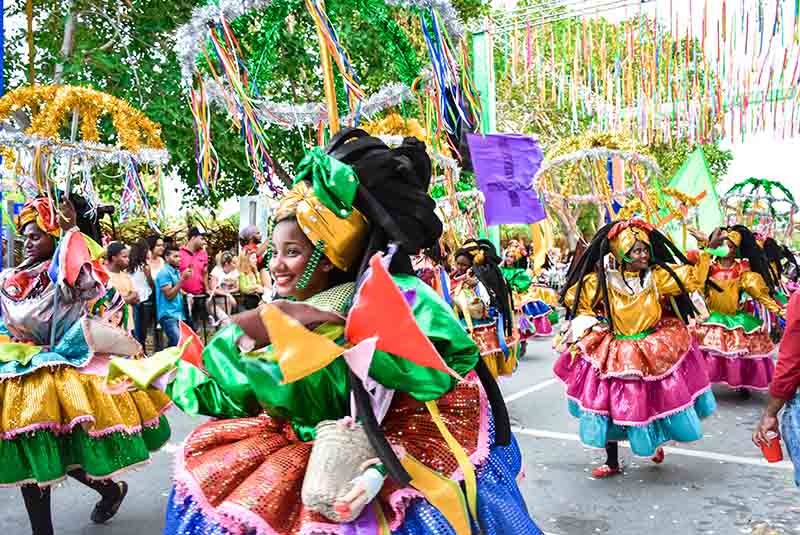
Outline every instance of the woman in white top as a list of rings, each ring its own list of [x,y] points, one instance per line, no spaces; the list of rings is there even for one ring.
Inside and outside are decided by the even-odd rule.
[[[148,328],[153,322],[152,316],[155,311],[151,299],[153,295],[154,281],[154,276],[152,272],[151,251],[148,239],[142,239],[130,249],[130,259],[128,270],[133,282],[134,288],[138,294],[138,303],[132,305],[134,317],[134,336],[145,348]]]
[[[156,235],[152,235],[147,238],[147,244],[150,254],[148,260],[148,264],[150,268],[151,282],[155,279],[159,272],[166,265],[163,257],[165,246],[162,236]]]
[[[216,260],[216,265],[210,275],[210,294],[212,298],[209,302],[209,312],[212,317],[216,317],[217,321],[223,320],[230,314],[238,312],[238,304],[233,294],[238,293],[240,288],[239,283],[239,278],[240,274],[236,264],[235,258],[232,253],[226,251],[218,254]]]

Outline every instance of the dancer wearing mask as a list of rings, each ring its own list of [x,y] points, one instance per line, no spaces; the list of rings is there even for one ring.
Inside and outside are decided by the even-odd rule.
[[[749,397],[749,390],[766,390],[773,376],[776,345],[772,340],[766,322],[745,311],[740,299],[743,293],[753,298],[761,309],[760,318],[767,318],[770,312],[783,318],[783,309],[774,297],[775,285],[766,256],[751,232],[743,225],[716,229],[710,240],[710,248],[721,248],[724,254],[712,263],[707,282],[704,286],[706,304],[711,313],[709,318],[697,325],[693,332],[708,363],[709,375],[713,383],[726,385],[740,390],[744,396]],[[692,232],[700,243],[709,243],[707,237],[699,232]]]

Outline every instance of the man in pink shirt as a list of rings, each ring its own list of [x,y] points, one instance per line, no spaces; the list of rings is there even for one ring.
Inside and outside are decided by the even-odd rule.
[[[205,249],[206,244],[205,233],[196,227],[190,227],[188,234],[188,243],[180,249],[180,266],[179,270],[181,274],[188,272],[188,276],[182,286],[182,292],[186,295],[187,317],[189,326],[194,329],[198,326],[196,321],[205,321],[204,315],[206,309],[204,300],[207,296],[208,280],[208,255]]]
[[[185,293],[192,295],[206,295],[206,290],[208,286],[208,255],[204,248],[206,244],[205,233],[196,227],[189,228],[187,244],[180,249],[180,272],[191,270],[190,276],[184,283],[182,288]]]

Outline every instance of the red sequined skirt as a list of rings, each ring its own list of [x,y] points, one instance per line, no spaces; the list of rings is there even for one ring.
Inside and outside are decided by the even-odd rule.
[[[204,514],[232,532],[237,533],[243,528],[258,533],[295,534],[305,530],[317,533],[337,533],[339,526],[305,507],[300,496],[313,443],[299,441],[289,422],[262,415],[256,417],[215,421],[203,425],[188,436],[182,450],[178,455],[176,485],[179,495],[189,496],[200,505]],[[398,392],[382,425],[388,440],[432,469],[455,480],[464,479],[457,464],[424,404]],[[488,401],[474,373],[469,380],[437,400],[441,416],[447,427],[469,455],[473,464],[481,464],[489,454]],[[422,496],[413,489],[399,487],[388,477],[377,501],[392,529],[402,524],[409,500]]]

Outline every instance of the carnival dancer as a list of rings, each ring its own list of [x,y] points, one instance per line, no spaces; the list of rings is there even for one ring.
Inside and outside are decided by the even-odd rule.
[[[712,383],[725,385],[739,390],[747,397],[749,390],[766,390],[773,376],[776,347],[766,327],[767,323],[745,311],[741,303],[743,292],[755,300],[767,311],[783,317],[782,307],[773,297],[775,286],[766,257],[752,233],[743,225],[716,229],[710,240],[710,247],[723,247],[726,256],[716,259],[711,265],[708,282],[705,286],[705,300],[711,315],[692,330],[707,361],[709,374]],[[708,242],[707,237],[700,232],[691,231],[701,243]],[[762,311],[761,318],[768,317]]]
[[[51,486],[69,476],[98,492],[101,497],[90,516],[94,523],[105,523],[116,514],[127,492],[127,484],[110,479],[126,469],[149,461],[150,453],[168,440],[170,429],[162,414],[170,400],[160,391],[112,394],[104,392],[103,360],[113,347],[114,354],[136,356],[142,348],[129,334],[107,323],[86,317],[90,303],[101,309],[109,276],[98,261],[103,253],[101,247],[79,231],[74,207],[66,200],[57,209],[48,198],[37,198],[26,203],[15,224],[25,238],[23,263],[0,274],[0,305],[4,322],[0,324],[0,486],[20,485],[34,535],[51,535],[53,531],[50,506]]]
[[[554,308],[557,304],[558,296],[554,290],[544,285],[535,283],[535,276],[532,270],[528,269],[528,256],[523,253],[524,249],[518,243],[511,241],[504,254],[505,259],[501,271],[508,285],[512,291],[519,329],[520,342],[526,343],[531,338],[552,336],[554,323],[558,322],[558,315]],[[524,355],[524,350],[520,349],[520,355]]]
[[[700,419],[712,414],[716,406],[704,362],[685,324],[695,312],[687,293],[703,287],[711,260],[707,252],[700,253],[697,265],[675,265],[675,261],[688,262],[671,242],[645,221],[634,219],[609,224],[599,230],[569,274],[562,301],[567,308],[568,322],[557,347],[563,352],[554,367],[555,374],[565,384],[570,413],[580,419],[580,439],[588,447],[607,449],[607,463],[592,470],[593,477],[602,478],[621,473],[617,441],[628,440],[634,454],[661,463],[664,459],[663,444],[669,441],[690,442],[702,438]],[[676,317],[666,317],[662,308],[662,298],[668,298]]]
[[[494,377],[511,375],[516,368],[519,351],[519,337],[514,324],[514,314],[513,295],[500,270],[501,261],[493,244],[486,239],[467,241],[455,254],[455,268],[451,276],[451,293],[456,313],[461,318],[462,324],[479,347],[481,356]]]
[[[439,296],[452,306],[450,291],[450,277],[446,267],[446,256],[443,252],[441,245],[437,243],[434,247],[421,251],[412,258],[412,265],[416,275],[435,290]]]
[[[180,356],[176,376],[166,390],[185,412],[216,417],[190,434],[177,456],[176,486],[169,500],[165,534],[394,534],[450,533],[466,535],[478,529],[487,534],[541,534],[528,514],[516,482],[521,470],[520,452],[513,438],[499,390],[479,357],[479,351],[441,299],[413,271],[409,255],[435,244],[443,229],[427,192],[432,168],[423,143],[409,137],[395,150],[360,130],[347,129],[334,136],[327,152],[314,148],[298,166],[298,176],[274,214],[269,265],[279,300],[233,317],[232,324],[219,331],[196,359],[190,351],[191,341],[136,364],[160,367]],[[134,375],[109,373],[111,385],[130,380],[140,387],[146,385]],[[394,255],[381,256],[391,242]],[[465,501],[458,481],[464,479]],[[345,434],[345,444],[333,440]]]

